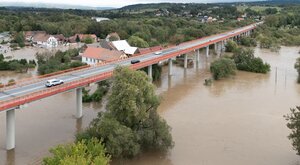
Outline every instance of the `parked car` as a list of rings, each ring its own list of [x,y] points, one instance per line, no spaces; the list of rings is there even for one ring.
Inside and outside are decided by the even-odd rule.
[[[59,79],[50,79],[52,80],[48,80],[45,85],[46,87],[50,87],[62,84],[64,83],[64,81]]]
[[[140,60],[131,60],[131,64],[135,64],[140,62]]]

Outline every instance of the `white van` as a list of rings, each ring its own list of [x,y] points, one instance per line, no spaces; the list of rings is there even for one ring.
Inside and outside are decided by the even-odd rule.
[[[52,80],[48,80],[45,85],[47,87],[51,87],[57,85],[63,84],[65,82],[63,80],[55,79],[50,79]]]

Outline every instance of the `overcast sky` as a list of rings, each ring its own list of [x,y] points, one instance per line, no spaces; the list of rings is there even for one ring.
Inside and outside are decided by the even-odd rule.
[[[80,5],[84,6],[101,7],[120,7],[132,4],[145,3],[154,3],[165,2],[184,3],[191,3],[189,2],[202,3],[221,2],[226,2],[241,1],[239,2],[252,1],[250,0],[0,0],[0,4],[2,2],[17,2],[36,3],[52,3],[65,4]]]

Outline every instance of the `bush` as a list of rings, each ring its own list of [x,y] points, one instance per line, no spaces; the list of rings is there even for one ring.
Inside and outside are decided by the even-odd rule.
[[[84,39],[84,43],[87,44],[92,44],[94,42],[92,38],[91,37],[87,37]]]
[[[91,164],[100,165],[108,165],[110,161],[110,156],[106,154],[106,150],[101,140],[98,140],[94,138],[95,139],[87,140],[89,141],[84,140],[74,143],[63,146],[64,145],[60,145],[54,148],[50,149],[50,153],[54,154],[52,155],[54,156],[44,158],[43,160],[43,164],[48,165],[73,165],[77,164],[84,165],[93,165]]]
[[[297,155],[300,155],[300,122],[300,106],[291,109],[291,114],[286,115],[284,116],[287,122],[288,122],[287,125],[288,128],[291,129],[292,132],[290,133],[288,137],[292,142],[293,148],[297,151]]]
[[[257,42],[255,41],[256,40],[250,37],[243,37],[241,40],[241,45],[249,47],[253,47],[257,46]]]
[[[85,90],[87,89],[83,88],[83,102],[98,102],[102,100],[102,99],[107,93],[109,91],[110,83],[108,80],[105,80],[100,82],[99,81],[98,86],[95,92],[91,95],[89,95],[90,90]]]
[[[238,70],[249,71],[249,72],[262,73],[266,73],[270,71],[270,66],[268,63],[264,63],[262,59],[254,56],[254,51],[251,49],[245,49],[241,48],[235,52],[232,58],[233,58],[235,63]]]
[[[298,83],[300,83],[300,58],[297,58],[295,65],[296,66],[294,66],[298,73]]]
[[[225,46],[226,50],[225,48],[226,52],[234,52],[238,47],[237,43],[235,41],[229,40]]]
[[[226,58],[220,58],[212,63],[210,67],[210,70],[213,75],[213,77],[215,80],[219,80],[219,79],[227,77],[235,74],[236,67],[233,60]]]

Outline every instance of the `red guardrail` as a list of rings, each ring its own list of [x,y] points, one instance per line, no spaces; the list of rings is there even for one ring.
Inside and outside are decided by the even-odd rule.
[[[41,99],[47,97],[63,92],[80,87],[106,79],[112,76],[113,72],[114,71],[111,71],[104,73],[88,78],[82,80],[78,80],[58,86],[39,91],[15,98],[0,102],[0,111],[2,111],[21,105]],[[145,61],[135,64],[130,67],[133,69],[139,69],[159,62],[176,56],[190,52],[194,50],[208,46],[215,43],[232,37],[253,29],[257,27],[249,27],[249,28],[242,31],[238,33],[235,33],[231,35],[223,37],[219,39],[210,41],[203,44],[197,45],[186,49],[171,53],[167,55],[162,56],[158,56],[157,58],[151,60]],[[96,65],[96,67],[102,66],[107,64],[109,63],[104,63]],[[116,62],[121,60],[115,60],[108,62],[111,63]],[[82,68],[78,70],[75,71],[82,71],[82,69],[86,69],[87,68]],[[187,42],[183,44],[190,43],[192,42]],[[194,40],[193,42],[197,41],[198,40]],[[87,67],[88,69],[91,67]],[[200,38],[203,39],[205,38]]]

